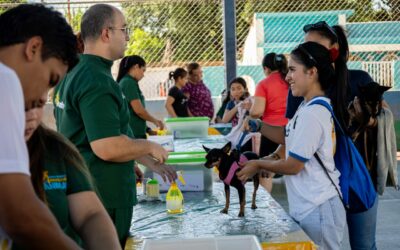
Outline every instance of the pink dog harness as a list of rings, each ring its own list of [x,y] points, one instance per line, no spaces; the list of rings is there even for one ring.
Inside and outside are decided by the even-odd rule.
[[[231,182],[237,170],[241,168],[241,166],[235,160],[231,166],[227,176],[223,181],[226,185],[230,185]],[[240,155],[239,163],[240,162],[242,164],[247,162],[248,160],[244,155]]]

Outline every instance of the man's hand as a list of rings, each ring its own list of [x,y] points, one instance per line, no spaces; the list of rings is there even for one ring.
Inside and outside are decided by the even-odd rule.
[[[155,164],[155,165],[151,167],[152,171],[158,174],[163,178],[164,182],[166,182],[168,178],[168,180],[170,183],[176,180],[177,179],[177,175],[176,171],[173,166],[162,164]]]
[[[258,162],[260,160],[252,160],[242,164],[243,168],[238,172],[236,174],[241,181],[244,182],[253,177],[259,171]]]
[[[160,145],[156,143],[152,143],[150,152],[150,156],[152,157],[161,164],[162,164],[167,160],[168,156],[168,152]]]

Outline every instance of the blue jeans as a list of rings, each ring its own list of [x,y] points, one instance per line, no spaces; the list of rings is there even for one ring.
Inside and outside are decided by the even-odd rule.
[[[376,243],[375,239],[376,231],[377,211],[378,207],[378,194],[376,200],[372,208],[364,212],[360,213],[347,213],[347,219],[349,235],[350,245],[352,250],[376,250]]]
[[[346,212],[342,203],[339,197],[335,196],[324,203],[320,205],[316,208],[308,215],[302,220],[298,223],[301,227],[310,238],[318,245],[320,250],[335,250],[340,249],[346,224],[346,220],[345,218]]]

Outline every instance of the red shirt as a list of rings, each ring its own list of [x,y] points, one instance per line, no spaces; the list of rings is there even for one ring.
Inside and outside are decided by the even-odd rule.
[[[281,78],[280,72],[274,72],[258,83],[256,88],[255,95],[257,97],[263,97],[266,101],[264,113],[261,119],[266,123],[277,126],[285,126],[289,120],[285,116],[286,108],[286,104],[289,86],[287,82]]]

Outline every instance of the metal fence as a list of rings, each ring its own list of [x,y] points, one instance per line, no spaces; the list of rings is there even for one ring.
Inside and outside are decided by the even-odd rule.
[[[351,53],[349,67],[367,70],[376,81],[400,90],[400,0],[296,0],[236,0],[237,73],[247,79],[250,89],[254,89],[254,85],[264,77],[260,64],[263,56],[267,53],[272,52],[288,54],[303,38],[302,27],[306,24],[324,20],[333,25],[338,24],[347,29]],[[197,61],[203,66],[204,80],[211,90],[214,96],[219,95],[225,86],[223,48],[223,11],[222,0],[133,0],[129,1],[104,1],[122,9],[133,32],[126,53],[127,55],[136,54],[143,56],[148,64],[146,75],[140,84],[147,99],[164,98],[171,84],[167,80],[168,72],[179,66],[185,66],[188,62]],[[79,0],[42,0],[41,2],[55,7],[63,13],[76,31],[78,31],[81,16],[88,7],[103,1]],[[0,0],[0,12],[19,3],[19,1]]]

